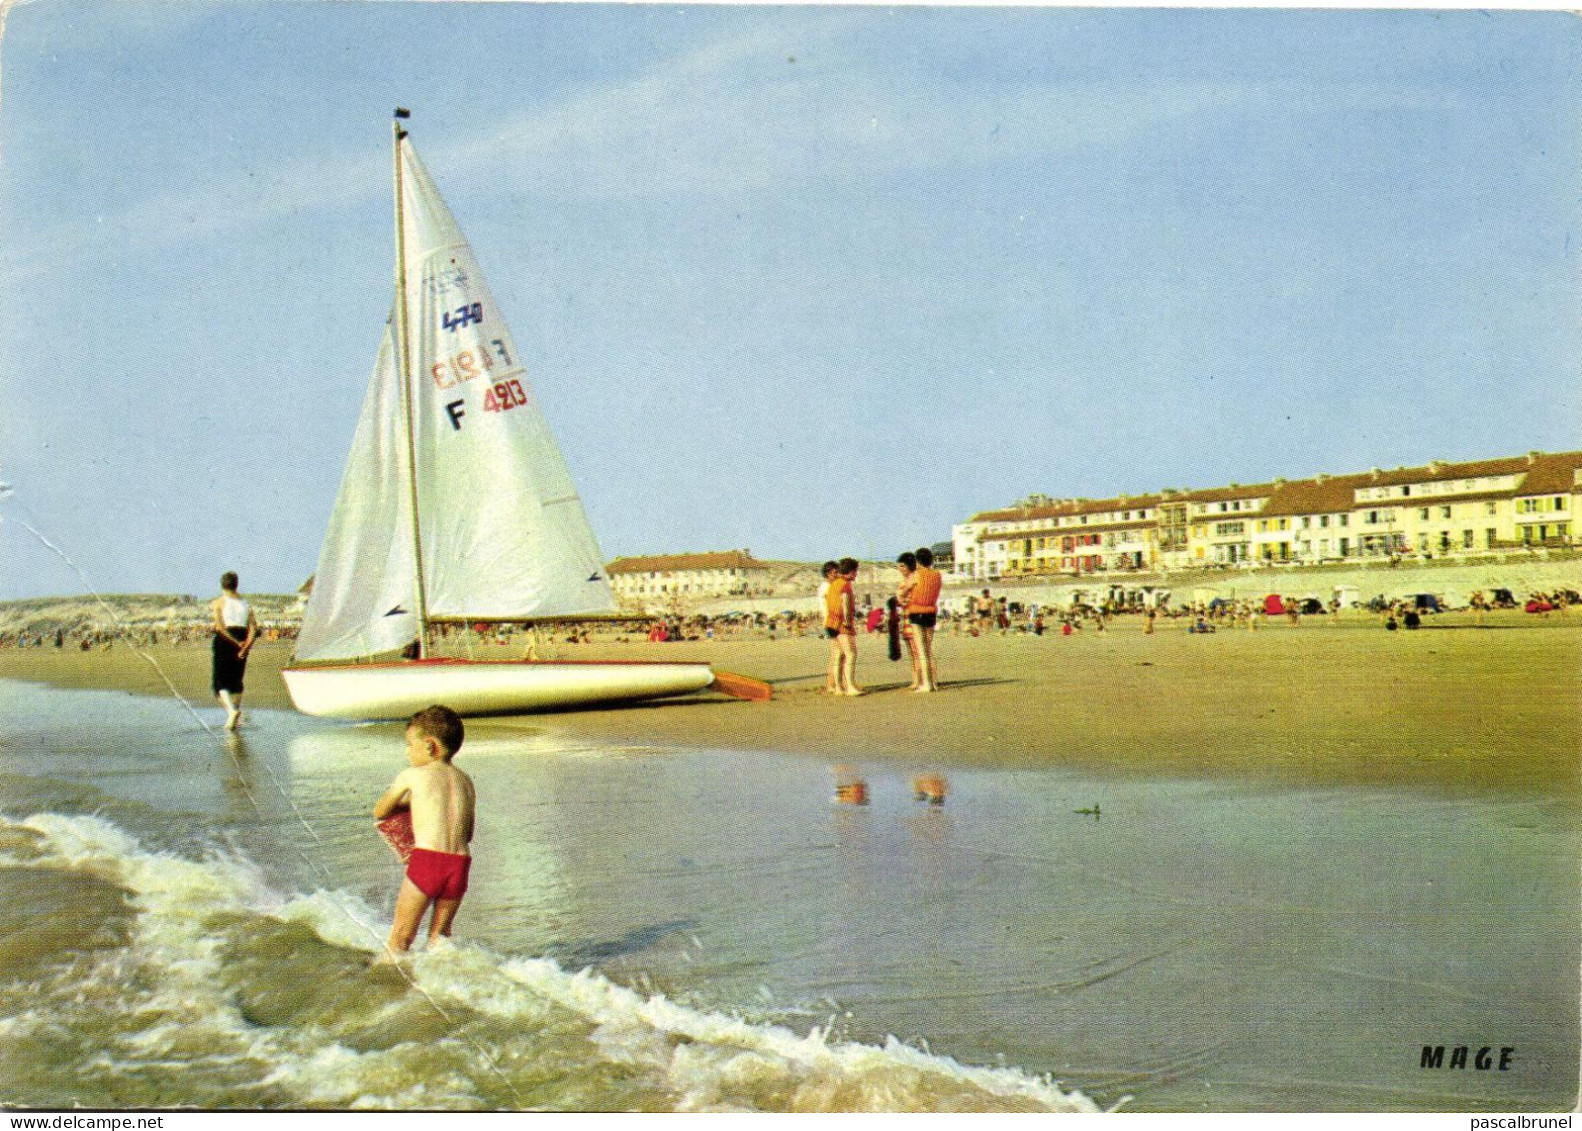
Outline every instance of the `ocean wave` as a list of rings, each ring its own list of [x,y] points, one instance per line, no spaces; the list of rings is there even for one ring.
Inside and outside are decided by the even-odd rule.
[[[151,850],[103,817],[45,814],[0,823],[0,866],[25,879],[63,871],[98,883],[86,905],[60,909],[62,928],[78,932],[71,940],[12,968],[0,1030],[10,1051],[0,1079],[4,1099],[31,1106],[719,1111],[1095,1111],[1088,1097],[1019,1069],[974,1067],[897,1041],[863,1044],[696,1007],[622,986],[591,970],[569,971],[549,958],[501,955],[473,943],[444,943],[398,967],[374,967],[389,919],[348,891],[280,892],[244,856],[217,849],[198,859]],[[81,927],[97,914],[109,923],[92,946]]]

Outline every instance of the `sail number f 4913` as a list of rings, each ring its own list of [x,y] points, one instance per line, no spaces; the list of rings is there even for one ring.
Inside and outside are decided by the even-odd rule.
[[[485,412],[501,412],[528,404],[525,391],[519,380],[513,379],[496,383],[485,390],[483,408]],[[452,429],[459,432],[463,427],[462,420],[466,413],[466,400],[460,399],[446,403],[444,407]]]

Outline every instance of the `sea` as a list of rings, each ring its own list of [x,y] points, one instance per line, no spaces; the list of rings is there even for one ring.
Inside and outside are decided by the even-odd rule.
[[[472,884],[451,939],[399,966],[375,966],[402,871],[368,814],[404,760],[399,724],[340,724],[260,709],[232,736],[211,704],[0,682],[0,1103],[44,1109],[726,1111],[1527,1111],[1568,1109],[1577,1101],[1582,904],[1578,814],[1556,798],[1293,787],[1246,781],[851,760],[844,768],[802,753],[593,743],[567,717],[472,723],[458,762],[476,780],[479,804]],[[924,770],[946,779],[944,804],[917,800],[912,778]],[[835,799],[855,776],[866,785],[866,805]]]

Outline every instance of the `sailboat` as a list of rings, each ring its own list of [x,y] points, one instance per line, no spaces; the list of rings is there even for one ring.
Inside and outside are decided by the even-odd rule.
[[[439,626],[560,620],[611,612],[616,604],[584,508],[474,254],[401,125],[408,113],[398,108],[393,126],[396,253],[396,293],[316,570],[292,665],[282,671],[292,702],[305,714],[354,719],[401,718],[437,702],[466,715],[508,713],[675,696],[712,689],[752,700],[770,697],[767,683],[716,671],[706,662],[471,660],[428,655],[430,629]]]

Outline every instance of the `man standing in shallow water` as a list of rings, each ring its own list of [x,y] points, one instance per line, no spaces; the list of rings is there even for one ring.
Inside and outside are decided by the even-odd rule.
[[[428,944],[447,936],[467,887],[471,861],[469,845],[473,835],[475,791],[471,779],[451,763],[464,738],[464,723],[454,710],[436,704],[413,715],[404,731],[409,768],[401,771],[373,809],[374,818],[381,821],[404,808],[410,810],[414,845],[397,901],[387,951],[392,956],[409,950],[426,912],[434,905]]]
[[[237,730],[241,720],[241,706],[247,657],[258,635],[257,619],[249,604],[239,595],[239,579],[235,572],[227,571],[221,576],[222,595],[210,604],[213,634],[211,687],[227,711],[226,730]]]

